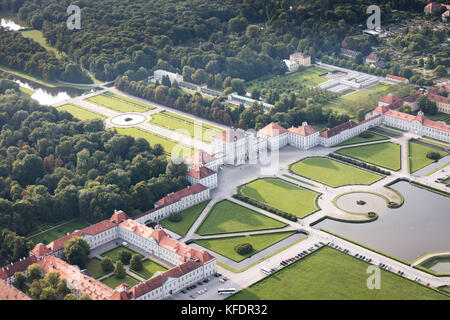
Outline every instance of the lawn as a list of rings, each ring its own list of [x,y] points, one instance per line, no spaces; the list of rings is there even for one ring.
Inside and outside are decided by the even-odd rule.
[[[297,186],[284,180],[271,178],[267,178],[265,179],[259,179],[242,186],[241,193],[249,197],[281,210],[295,215],[300,218],[319,209],[315,204],[315,200],[320,194],[308,189]]]
[[[290,166],[290,170],[294,173],[322,183],[334,187],[357,184],[369,185],[381,179],[383,177],[377,174],[342,163],[329,158],[317,157],[310,157],[295,163]]]
[[[389,84],[383,83],[379,83],[374,86],[345,95],[333,100],[328,103],[324,105],[324,109],[331,109],[340,113],[346,113],[351,116],[355,116],[358,109],[363,108],[375,107],[380,99],[391,91],[393,86]]]
[[[127,274],[124,279],[120,279],[113,275],[100,281],[102,282],[108,286],[114,289],[123,283],[127,283],[131,288],[141,282]]]
[[[377,141],[389,140],[390,138],[380,134],[378,134],[374,132],[370,132],[370,134],[373,136],[366,138],[362,138],[364,137],[358,136],[354,137],[348,140],[336,145],[336,147],[351,145],[355,144],[372,142]]]
[[[48,51],[50,51],[54,53],[56,57],[56,58],[61,59],[64,54],[60,53],[57,49],[48,44],[47,43],[42,31],[38,30],[27,30],[25,31],[21,31],[23,37],[31,39],[36,42],[37,42]]]
[[[197,230],[196,233],[200,235],[207,235],[229,233],[251,231],[273,229],[281,228],[286,226],[286,224],[245,207],[228,200],[224,200],[215,204],[210,211],[205,219]]]
[[[368,263],[329,247],[325,247],[272,275],[267,277],[230,297],[231,300],[358,300],[398,300],[409,299],[413,300],[438,299],[450,299],[447,296],[424,286],[383,269],[380,270],[381,289],[368,289],[367,282],[368,278],[371,274],[367,274]]]
[[[167,268],[150,259],[145,259],[142,263],[143,269],[139,271],[131,270],[130,271],[137,274],[138,275],[145,279],[150,279],[155,273],[159,271],[163,272],[169,269],[167,269]]]
[[[119,261],[119,252],[123,250],[130,252],[133,255],[138,253],[125,246],[121,245],[113,249],[107,251],[101,254],[101,256],[105,257],[109,257],[113,262],[116,262],[118,259]]]
[[[194,153],[194,149],[187,146],[182,145],[172,140],[170,140],[161,136],[153,134],[149,132],[136,128],[114,128],[118,133],[131,136],[135,138],[143,138],[147,140],[152,147],[156,144],[160,144],[164,149],[166,154],[171,155],[172,150],[176,151],[178,150],[182,150],[182,156],[186,157]]]
[[[263,234],[221,238],[196,240],[195,243],[205,248],[218,253],[236,262],[240,262],[246,258],[253,255],[278,242],[296,233],[292,231],[290,232],[282,232]],[[234,249],[238,244],[249,243],[254,247],[254,251],[245,255],[238,254]]]
[[[70,104],[66,104],[56,108],[57,110],[62,111],[66,111],[70,113],[76,118],[83,121],[86,120],[96,119],[100,119],[104,120],[105,118],[104,116],[87,110],[81,107],[74,105]]]
[[[336,153],[353,158],[363,161],[388,169],[392,170],[397,171],[401,169],[401,146],[398,144],[390,142],[381,143],[361,146],[359,146],[341,149],[335,152]]]
[[[50,243],[75,231],[76,230],[80,230],[90,225],[86,223],[81,221],[71,221],[61,225],[37,235],[30,237],[30,240],[35,244],[41,243],[46,244]]]
[[[179,212],[179,214],[182,218],[182,220],[178,222],[173,222],[166,218],[160,221],[160,225],[169,230],[183,236],[185,235],[210,201],[211,200],[207,200],[194,206]]]
[[[319,76],[329,71],[323,68],[313,66],[311,67],[307,67],[295,72],[286,74],[279,76],[265,76],[255,80],[248,82],[246,90],[249,92],[256,88],[260,89],[267,88],[265,89],[274,88],[282,89],[291,88],[295,92],[299,91],[303,88],[311,88],[316,86],[322,83],[327,81],[327,78]]]
[[[127,112],[144,112],[148,110],[154,109],[155,107],[134,100],[123,96],[117,95],[113,93],[104,93],[106,94],[101,94],[88,98],[87,101],[91,102],[116,111],[124,113]]]
[[[164,111],[160,112],[160,113],[152,115],[150,123],[166,128],[170,130],[180,130],[184,134],[195,138],[202,141],[209,143],[212,136],[213,136],[222,131],[221,129],[202,123],[194,124],[194,120],[185,117],[181,117],[176,114]]]
[[[411,173],[415,172],[430,164],[434,163],[435,161],[426,157],[427,153],[431,151],[436,152],[440,154],[441,158],[447,154],[445,152],[426,146],[413,142],[409,141],[408,144],[409,171]]]
[[[108,273],[103,272],[102,268],[101,267],[101,261],[97,258],[93,258],[89,260],[86,265],[86,268],[92,276],[93,277],[96,279],[97,279],[107,274]]]

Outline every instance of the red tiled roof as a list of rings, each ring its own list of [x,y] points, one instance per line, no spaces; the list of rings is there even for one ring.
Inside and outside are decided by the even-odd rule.
[[[13,286],[10,285],[5,282],[6,281],[0,280],[0,300],[31,300],[31,298]]]
[[[116,227],[115,223],[109,220],[104,220],[89,226],[83,229],[56,240],[49,244],[48,246],[52,252],[55,252],[63,249],[66,241],[70,240],[74,236],[91,235],[95,235],[103,232],[112,228]]]
[[[370,60],[377,61],[378,59],[378,57],[376,53],[372,53],[370,54],[365,58]]]
[[[402,103],[403,102],[400,98],[393,94],[388,94],[381,99],[380,100],[381,102],[386,103],[389,105],[398,103]]]
[[[187,176],[188,175],[198,180],[208,177],[212,175],[216,174],[216,172],[206,167],[200,167],[196,166],[187,172]]]
[[[356,127],[357,125],[358,124],[351,120],[348,121],[332,128],[324,131],[320,133],[321,136],[325,138],[330,138],[346,130]]]
[[[406,82],[407,80],[406,78],[402,77],[389,74],[388,75],[387,73],[386,78],[391,79],[397,80],[399,81]]]
[[[288,131],[283,127],[281,126],[277,123],[272,122],[260,130],[259,129],[259,133],[272,137],[280,135]]]
[[[213,156],[202,150],[198,150],[193,154],[189,156],[186,160],[189,163],[193,165],[204,165],[211,162],[216,160],[217,159]]]
[[[450,98],[441,96],[436,94],[430,93],[429,92],[427,96],[430,101],[437,102],[445,104],[450,105]]]
[[[113,215],[112,215],[110,219],[111,221],[117,223],[115,224],[120,224],[121,222],[126,220],[130,218],[126,215],[126,213],[120,210],[119,211],[115,211]]]
[[[304,136],[308,136],[317,132],[318,131],[311,126],[306,123],[303,123],[302,126],[296,127],[292,127],[287,130],[292,133],[297,134]]]
[[[99,281],[80,272],[80,270],[64,261],[51,255],[49,255],[37,261],[44,273],[55,271],[59,272],[62,279],[67,279],[68,284],[73,286],[83,294],[87,294],[94,300],[108,300],[112,298],[115,291],[100,281]]]
[[[448,125],[444,122],[440,121],[435,121],[427,119],[426,117],[422,115],[418,115],[416,116],[400,112],[393,110],[389,110],[385,112],[384,111],[384,115],[398,119],[399,119],[410,122],[416,120],[422,123],[424,126],[448,132],[450,132],[450,125]]]
[[[6,279],[12,277],[17,272],[23,272],[27,270],[28,266],[29,266],[36,262],[37,260],[35,256],[28,256],[30,257],[23,258],[23,259],[7,265],[1,269],[0,270],[0,279]]]
[[[31,250],[31,254],[32,254],[37,257],[41,257],[45,255],[50,253],[51,252],[49,248],[45,245],[41,243],[39,243]]]
[[[198,183],[192,186],[189,186],[181,190],[174,193],[170,194],[163,198],[157,201],[156,204],[161,207],[169,205],[178,201],[186,197],[191,195],[196,194],[205,190],[209,189],[201,184]]]

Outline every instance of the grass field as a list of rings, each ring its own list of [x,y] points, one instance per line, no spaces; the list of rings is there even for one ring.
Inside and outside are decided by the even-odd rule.
[[[129,112],[144,112],[148,110],[154,109],[155,107],[140,102],[129,98],[111,93],[107,92],[109,93],[101,94],[89,98],[86,100],[93,103],[122,113]]]
[[[382,178],[381,175],[364,170],[327,158],[317,157],[310,157],[302,160],[291,165],[290,169],[297,174],[333,187],[337,187],[345,185],[358,184],[368,185]]]
[[[61,57],[66,55],[65,54],[60,52],[55,48],[48,44],[47,43],[42,31],[38,30],[27,30],[25,31],[21,31],[22,35],[26,38],[32,39],[33,41],[37,42],[48,51],[49,51],[53,52],[58,59],[63,58]]]
[[[150,123],[166,128],[170,130],[183,130],[182,133],[195,138],[202,141],[209,143],[211,137],[222,131],[222,130],[216,127],[208,125],[204,123],[200,125],[195,125],[193,119],[186,118],[170,112],[163,111],[159,113],[152,115]]]
[[[104,273],[101,267],[101,261],[97,258],[93,258],[89,260],[86,265],[86,268],[92,276],[93,277],[96,279],[101,277],[105,275],[107,273]]]
[[[135,138],[143,138],[147,140],[152,147],[156,144],[160,144],[164,149],[166,154],[170,155],[173,150],[179,150],[182,152],[182,156],[186,157],[194,153],[194,149],[187,146],[181,145],[174,141],[168,139],[137,128],[115,128],[118,133],[131,136]]]
[[[200,235],[207,235],[227,233],[251,231],[273,229],[285,227],[286,224],[240,205],[228,200],[224,200],[215,204],[197,230],[196,233]]]
[[[211,239],[206,239],[196,240],[195,243],[210,250],[218,253],[234,261],[239,262],[250,256],[251,256],[280,241],[294,234],[296,232],[276,232],[278,233],[273,233],[252,235]],[[254,247],[254,251],[246,255],[240,255],[233,249],[238,245],[243,243],[249,243]]]
[[[368,138],[362,138],[364,137],[357,136],[341,143],[336,145],[336,147],[351,145],[355,144],[371,142],[378,141],[389,140],[390,138],[383,135],[372,132],[369,133],[373,136]]]
[[[390,142],[386,142],[382,143],[368,145],[352,147],[347,148],[336,151],[336,153],[353,158],[363,161],[388,169],[392,170],[397,171],[401,169],[401,146],[398,144]]]
[[[100,281],[102,282],[113,289],[120,285],[120,284],[125,283],[132,287],[141,282],[127,274],[124,279],[120,279],[113,275]]]
[[[438,299],[450,299],[445,295],[388,271],[381,269],[380,274],[381,289],[369,290],[367,286],[368,275],[367,270],[370,264],[331,248],[325,247],[297,262],[235,294],[228,299],[233,300],[322,300],[326,299],[335,300],[397,300],[409,299],[413,300]]]
[[[179,213],[183,219],[178,222],[172,222],[167,218],[160,221],[161,226],[165,228],[182,236],[184,236],[188,231],[201,213],[208,204],[210,200],[205,201],[194,206],[184,210]]]
[[[132,270],[130,269],[131,272],[135,273],[145,279],[150,279],[155,273],[159,271],[163,272],[167,270],[167,268],[150,259],[146,259],[142,261],[142,263],[143,269],[139,271]]]
[[[265,76],[249,82],[246,89],[249,92],[256,88],[259,89],[268,88],[266,89],[275,88],[282,89],[286,90],[288,88],[293,90],[293,92],[297,92],[303,88],[309,88],[314,87],[328,80],[324,77],[320,77],[320,75],[328,72],[328,70],[323,68],[312,66],[314,67],[308,67],[292,73],[286,74],[279,76]]]
[[[81,107],[79,107],[75,105],[70,104],[66,104],[56,108],[57,110],[62,111],[66,111],[70,113],[76,118],[83,121],[85,120],[100,119],[104,120],[105,116],[89,111]]]
[[[426,157],[427,153],[431,151],[439,153],[443,158],[446,154],[446,153],[427,146],[416,143],[409,141],[408,144],[409,168],[409,172],[412,173],[421,169],[426,166],[435,162],[435,161]]]
[[[41,243],[46,244],[51,243],[51,242],[67,235],[75,231],[76,230],[80,230],[90,225],[81,221],[71,221],[59,226],[54,228],[37,235],[30,237],[30,240],[35,244]]]
[[[123,250],[130,252],[133,255],[138,253],[125,246],[121,245],[120,246],[105,252],[100,255],[104,257],[109,257],[113,262],[117,262],[115,261],[119,260],[119,252]]]
[[[366,108],[375,107],[380,99],[391,91],[392,85],[384,83],[379,83],[374,86],[345,95],[333,100],[328,103],[324,105],[324,109],[331,109],[340,113],[346,113],[351,117],[356,115],[357,110],[363,107]]]
[[[315,200],[320,194],[305,188],[299,187],[293,184],[280,179],[266,178],[268,179],[260,179],[245,185],[241,188],[241,192],[245,195],[256,200],[263,202],[271,206],[295,215],[300,218],[320,208],[316,208]]]

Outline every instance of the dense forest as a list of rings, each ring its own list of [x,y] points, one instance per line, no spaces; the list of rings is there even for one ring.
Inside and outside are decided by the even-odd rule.
[[[216,1],[194,0],[179,1],[137,0],[132,1],[114,0],[93,1],[45,0],[3,0],[2,10],[12,9],[24,21],[34,28],[42,30],[48,42],[59,50],[65,52],[75,61],[91,72],[100,80],[113,80],[119,75],[127,75],[130,80],[141,80],[145,73],[158,68],[181,72],[185,66],[204,74],[206,79],[212,84],[215,76],[238,78],[248,80],[270,73],[280,73],[284,71],[281,61],[295,50],[305,51],[315,58],[327,54],[338,53],[345,36],[359,29],[359,25],[365,23],[367,2],[362,0],[331,1],[327,0],[280,1],[260,0],[224,0]],[[391,9],[422,11],[425,1],[392,0],[388,1],[372,1],[382,7],[383,12],[389,13]],[[82,30],[69,30],[66,26],[67,15],[66,10],[70,3],[81,7]],[[390,19],[387,14],[383,19]]]
[[[0,30],[0,64],[4,65],[11,68],[51,81],[58,79],[69,82],[82,83],[93,83],[88,75],[82,71],[79,65],[72,63],[66,60],[58,59],[53,52],[48,51],[36,42],[30,39],[23,37],[20,32]]]
[[[146,140],[119,135],[112,131],[105,131],[101,121],[95,120],[82,122],[74,119],[68,112],[60,112],[53,108],[40,105],[19,94],[12,83],[0,97],[0,125],[2,129],[0,137],[0,229],[6,228],[24,236],[34,230],[39,223],[60,221],[77,217],[94,223],[110,216],[114,209],[122,209],[130,215],[152,208],[153,202],[169,193],[185,187],[188,183],[184,175],[186,170],[184,164],[177,165],[167,160],[161,145],[150,146]],[[0,85],[7,88],[9,81],[1,80]]]

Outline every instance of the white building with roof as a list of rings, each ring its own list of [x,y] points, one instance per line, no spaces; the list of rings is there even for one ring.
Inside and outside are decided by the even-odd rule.
[[[319,131],[315,129],[306,122],[302,122],[302,126],[296,127],[292,127],[288,129],[288,144],[301,149],[308,149],[318,145],[319,143]]]
[[[201,184],[211,189],[213,189],[217,188],[218,184],[218,179],[217,172],[212,170],[209,168],[205,166],[195,166],[187,172],[186,176],[189,182],[193,185],[197,184]]]

